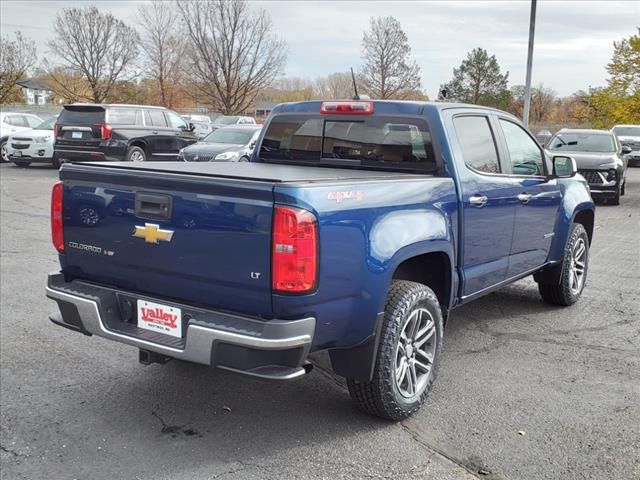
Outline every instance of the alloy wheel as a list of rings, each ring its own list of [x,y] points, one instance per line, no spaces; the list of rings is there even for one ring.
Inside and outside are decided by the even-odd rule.
[[[572,250],[572,256],[570,266],[570,287],[571,291],[574,295],[579,293],[583,288],[586,270],[587,252],[587,247],[584,238],[579,237],[577,240]]]
[[[421,395],[427,384],[432,370],[436,348],[436,324],[430,312],[423,308],[418,308],[412,312],[402,330],[396,351],[395,374],[396,385],[401,395],[409,400]]]

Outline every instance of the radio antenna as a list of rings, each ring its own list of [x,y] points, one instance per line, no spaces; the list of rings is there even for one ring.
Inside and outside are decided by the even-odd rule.
[[[360,100],[360,98],[358,94],[356,80],[354,72],[352,67],[350,67],[353,85],[354,90],[355,94],[353,100]]]

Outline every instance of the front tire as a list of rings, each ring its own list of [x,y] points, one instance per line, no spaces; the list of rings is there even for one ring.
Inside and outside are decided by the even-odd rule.
[[[142,162],[146,161],[147,156],[145,151],[141,148],[136,146],[132,146],[128,148],[126,156],[126,161],[135,162]]]
[[[0,142],[0,161],[3,163],[7,163],[9,162],[9,158],[7,148],[7,142],[8,141],[4,140]]]
[[[388,293],[373,377],[370,383],[347,379],[347,384],[351,398],[363,412],[389,420],[398,421],[405,419],[417,411],[425,401],[435,379],[442,347],[443,331],[442,311],[435,293],[427,286],[414,282],[394,280]]]
[[[539,291],[544,301],[551,304],[565,306],[569,306],[577,302],[583,291],[586,284],[588,270],[589,250],[589,241],[587,233],[583,225],[575,222],[572,227],[569,240],[567,243],[563,257],[561,273],[558,279],[549,283],[538,283]]]

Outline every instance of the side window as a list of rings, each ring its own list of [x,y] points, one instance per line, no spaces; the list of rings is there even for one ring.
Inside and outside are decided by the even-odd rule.
[[[500,167],[494,138],[489,123],[488,118],[483,116],[468,116],[464,117],[455,117],[453,121],[461,148],[464,161],[467,166],[474,170],[484,173],[500,173]]]
[[[109,110],[108,119],[109,117],[108,123],[115,125],[136,125],[136,110],[128,108],[115,108]]]
[[[512,169],[512,173],[516,175],[544,175],[543,160],[542,152],[534,140],[518,125],[512,122],[506,120],[500,119],[500,124],[504,134],[511,161]]]
[[[11,115],[6,118],[5,122],[11,125],[19,127],[28,127],[28,125],[26,121],[24,116],[20,115]]]
[[[171,111],[167,111],[166,113],[169,118],[170,123],[173,128],[187,129],[187,125],[185,121],[178,115],[175,113]]]
[[[143,110],[139,109],[136,109],[135,120],[135,124],[138,126],[142,126],[144,125],[143,114]]]
[[[148,113],[151,121],[151,125],[156,126],[163,127],[167,127],[167,124],[166,119],[162,110],[147,110]]]

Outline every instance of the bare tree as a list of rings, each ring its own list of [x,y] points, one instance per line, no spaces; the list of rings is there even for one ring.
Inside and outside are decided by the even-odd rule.
[[[15,40],[11,40],[8,36],[0,38],[0,104],[6,102],[12,95],[17,82],[24,78],[28,71],[33,65],[36,59],[36,50],[35,43],[30,39],[22,35],[18,30],[15,34]]]
[[[199,1],[177,0],[192,46],[192,70],[204,95],[208,97],[213,107],[226,114],[242,113],[250,107],[260,91],[270,86],[282,71],[286,60],[285,44],[272,33],[272,23],[265,11],[251,12],[246,0],[203,0]]]
[[[90,96],[71,91],[64,81],[51,68],[50,75],[54,88],[63,96],[70,97],[74,96],[100,104],[110,93],[115,83],[125,75],[127,69],[137,59],[139,38],[136,31],[109,13],[105,13],[93,7],[64,9],[57,17],[54,23],[55,38],[48,43],[49,48],[62,59],[66,67],[76,71],[87,80],[91,92]]]
[[[179,27],[179,18],[174,5],[162,0],[152,0],[151,3],[140,6],[138,10],[143,30],[141,46],[143,51],[143,62],[147,75],[153,78],[158,83],[159,99],[162,105],[171,108],[174,102],[177,91],[182,83],[185,63],[184,58],[186,50],[186,43]]]
[[[410,60],[411,49],[406,35],[399,21],[393,17],[371,17],[369,31],[364,33],[362,45],[364,64],[361,73],[364,85],[365,91],[374,97],[382,99],[395,98],[403,99],[407,97],[407,92],[419,90],[421,85],[419,65]]]
[[[353,97],[354,92],[351,74],[350,72],[334,72],[325,77],[318,78],[315,83],[315,89],[318,96],[325,99],[347,99]]]
[[[550,117],[557,102],[557,98],[556,94],[552,89],[544,87],[541,83],[538,87],[532,88],[531,97],[531,101],[530,122],[534,124],[545,121]],[[515,116],[521,118],[524,104],[524,93],[525,87],[521,85],[517,85],[511,88],[512,100],[511,111]]]

